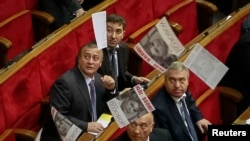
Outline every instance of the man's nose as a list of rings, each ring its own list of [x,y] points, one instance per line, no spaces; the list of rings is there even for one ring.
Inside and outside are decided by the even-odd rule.
[[[180,82],[179,81],[175,81],[174,87],[175,85],[175,87],[179,87],[180,86]]]
[[[112,32],[112,36],[114,39],[117,35],[117,33],[116,32]]]
[[[141,127],[140,126],[136,126],[134,130],[135,133],[139,133],[141,129],[140,130]]]

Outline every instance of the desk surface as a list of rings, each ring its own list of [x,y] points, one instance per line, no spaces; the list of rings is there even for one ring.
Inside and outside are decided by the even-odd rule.
[[[250,107],[249,107],[233,122],[233,124],[238,125],[242,125],[246,124],[246,120],[250,118]]]
[[[93,141],[95,139],[95,135],[87,133],[86,131],[83,135],[81,135],[77,141]]]

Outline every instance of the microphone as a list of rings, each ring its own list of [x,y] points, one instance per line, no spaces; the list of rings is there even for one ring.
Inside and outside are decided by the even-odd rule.
[[[142,84],[141,85],[144,90],[145,90],[155,82],[163,73],[159,73],[161,74],[157,74],[154,78],[153,76],[153,80],[152,78],[148,83]]]

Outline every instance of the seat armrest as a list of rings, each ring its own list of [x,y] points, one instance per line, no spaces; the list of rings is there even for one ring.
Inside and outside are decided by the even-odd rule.
[[[46,12],[40,11],[31,11],[32,15],[33,26],[34,34],[34,36],[37,43],[39,41],[48,35],[52,32],[53,32],[52,25],[54,23],[55,19],[53,16]]]
[[[174,13],[175,12],[187,5],[193,2],[193,0],[185,0],[181,2],[169,9],[163,14],[167,16],[165,17],[168,17]]]
[[[239,115],[240,115],[239,110],[239,104],[242,99],[243,99],[243,95],[237,90],[233,88],[222,86],[217,86],[218,91],[219,90],[221,113],[222,119],[222,123],[225,124],[232,124],[234,120],[236,120]]]
[[[9,129],[5,129],[3,133],[1,134],[0,135],[0,140],[3,141],[34,141],[37,135],[37,132],[27,129],[15,128],[11,129],[13,128]]]
[[[11,49],[12,45],[12,42],[6,38],[2,37],[0,37],[0,69],[7,66],[7,62],[8,62],[7,58],[7,54],[10,47]]]
[[[37,19],[47,25],[51,25],[55,20],[55,18],[50,14],[46,12],[40,11],[31,11],[32,15],[32,18]]]
[[[171,21],[169,21],[169,23],[172,29],[176,35],[178,35],[183,31],[183,27],[178,23]]]
[[[243,99],[243,95],[237,90],[236,89],[224,86],[217,86],[217,88],[219,91],[221,96],[227,98],[231,99],[232,101],[233,102],[238,103]]]
[[[208,1],[202,0],[196,0],[197,8],[197,17],[199,29],[199,33],[200,33],[209,27],[213,24],[213,20],[215,12],[219,11],[218,10],[217,6],[212,3]]]
[[[37,132],[31,130],[25,129],[14,128],[14,130],[13,128],[16,137],[16,141],[34,141],[37,135]]]

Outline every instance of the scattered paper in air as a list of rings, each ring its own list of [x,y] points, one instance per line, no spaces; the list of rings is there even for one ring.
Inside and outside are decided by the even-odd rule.
[[[173,31],[165,17],[163,17],[146,35],[142,38],[140,42],[135,45],[134,49],[140,57],[153,67],[162,73],[165,72],[165,71],[170,64],[175,61],[182,55],[185,50],[185,48],[181,43]]]
[[[101,49],[107,47],[107,32],[106,28],[107,30],[106,21],[106,11],[100,11],[102,12],[93,13],[92,16],[92,20],[94,31],[94,33],[96,41],[98,48],[99,49]]]
[[[196,75],[203,81],[212,89],[214,89],[225,74],[228,70],[228,67],[226,66],[219,60],[198,43],[197,43],[183,63],[186,67],[187,67]]]

